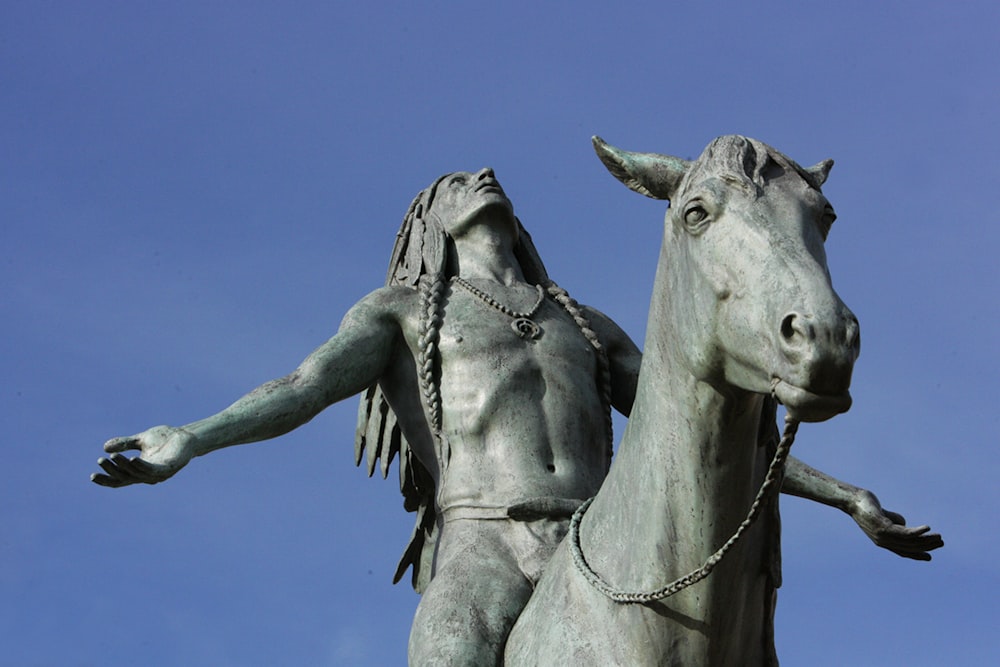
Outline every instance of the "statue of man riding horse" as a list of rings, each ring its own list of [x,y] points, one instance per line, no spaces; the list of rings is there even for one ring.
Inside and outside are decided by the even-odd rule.
[[[769,466],[777,446],[773,414],[778,400],[795,419],[821,420],[848,409],[850,372],[858,349],[857,322],[831,289],[822,244],[834,214],[820,191],[831,162],[806,170],[762,143],[736,136],[714,141],[694,164],[661,155],[622,152],[594,139],[601,159],[627,186],[649,196],[671,200],[644,354],[608,316],[578,303],[552,281],[492,170],[444,175],[415,197],[397,237],[386,284],[351,307],[336,334],[307,357],[293,373],[263,385],[212,417],[179,427],[162,426],[108,441],[93,482],[110,487],[165,481],[195,457],[228,446],[275,438],[307,422],[330,404],[362,392],[356,452],[371,472],[398,457],[406,509],[417,512],[417,525],[395,578],[412,566],[414,587],[422,594],[410,637],[410,665],[502,664],[564,664],[772,665],[773,591],[779,585],[776,500],[758,489],[768,476],[772,486],[846,511],[875,543],[905,557],[926,560],[942,539],[882,508],[873,494],[820,473],[792,457]],[[670,580],[706,561],[733,534],[752,503],[758,510],[710,577],[661,600],[616,601],[593,583],[642,590]],[[611,407],[631,417],[611,475]],[[576,534],[564,542],[573,516]]]

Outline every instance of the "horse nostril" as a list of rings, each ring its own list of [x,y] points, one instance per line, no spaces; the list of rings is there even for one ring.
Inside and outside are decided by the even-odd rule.
[[[794,323],[797,315],[793,313],[786,316],[782,321],[780,327],[780,331],[782,336],[787,342],[791,342],[797,332]]]
[[[846,332],[846,343],[849,348],[855,351],[856,355],[860,350],[860,326],[858,320],[852,316],[847,323]]]
[[[780,332],[786,353],[795,350],[800,350],[813,344],[817,338],[817,332],[813,318],[796,312],[791,312],[782,319],[780,326]]]

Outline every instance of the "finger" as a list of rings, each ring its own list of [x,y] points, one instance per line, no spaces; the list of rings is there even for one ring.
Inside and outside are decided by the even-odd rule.
[[[927,533],[929,526],[922,526],[915,528],[895,527],[895,529],[889,529],[878,536],[877,543],[881,546],[892,549],[918,547],[922,550],[926,550],[931,545],[941,543],[940,535]]]
[[[884,530],[884,536],[890,539],[895,539],[910,540],[921,537],[929,531],[930,527],[926,525],[915,527],[910,527],[898,525],[891,525]]]
[[[97,465],[101,466],[102,470],[107,473],[109,477],[120,477],[120,472],[117,466],[108,459],[102,457],[97,460]]]
[[[927,551],[933,550],[944,546],[944,542],[940,534],[932,533],[921,537],[921,546]]]
[[[152,484],[161,481],[162,477],[151,474],[147,464],[139,459],[130,459],[124,455],[116,453],[111,455],[111,462],[115,464],[120,471],[136,481]]]
[[[131,477],[108,459],[101,457],[97,462],[100,467],[104,470],[104,474],[94,472],[91,476],[91,481],[104,486],[116,488],[136,483],[136,480]]]
[[[122,486],[136,483],[144,481],[142,478],[136,475],[129,464],[129,459],[123,455],[114,453],[110,459],[102,457],[98,460],[98,464],[105,472],[107,477],[117,482],[118,486]]]
[[[894,524],[901,525],[905,525],[906,521],[902,514],[883,509],[885,516],[891,520]]]
[[[878,542],[879,546],[886,548],[900,555],[905,555],[913,553],[921,553],[930,551],[945,546],[940,534],[930,533],[925,534],[922,529],[919,534],[899,534],[885,537]]]
[[[892,549],[893,552],[902,557],[922,561],[928,561],[932,560],[932,556],[928,553],[923,551],[905,551]]]
[[[148,483],[156,483],[164,480],[170,477],[173,473],[169,471],[167,466],[160,464],[155,464],[140,458],[130,459],[130,464],[133,469],[138,474],[144,475],[149,481]]]
[[[128,484],[112,477],[107,474],[93,473],[90,478],[92,482],[105,487],[114,488],[119,488]]]
[[[141,450],[140,439],[136,436],[128,436],[126,437],[120,437],[111,439],[106,442],[103,447],[105,452],[110,453],[122,452],[128,450]]]
[[[938,537],[937,539],[924,537],[920,537],[909,540],[893,540],[880,545],[890,550],[913,551],[929,551],[943,546],[943,542]]]
[[[92,477],[92,481],[100,484],[103,482],[95,479],[95,475],[99,477],[104,481],[110,481],[114,484],[101,484],[107,486],[121,487],[142,482],[145,480],[135,474],[128,465],[128,459],[119,454],[114,454],[111,460],[102,457],[98,460],[98,464],[106,474],[95,473]],[[126,462],[122,466],[122,460]]]

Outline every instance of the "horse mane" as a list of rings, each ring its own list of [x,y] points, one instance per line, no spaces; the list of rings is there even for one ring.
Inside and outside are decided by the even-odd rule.
[[[774,170],[793,171],[805,180],[812,189],[821,192],[821,187],[815,176],[784,154],[763,142],[740,135],[727,135],[716,138],[708,145],[685,176],[678,193],[683,196],[692,184],[715,176],[755,196],[761,196],[764,188]]]

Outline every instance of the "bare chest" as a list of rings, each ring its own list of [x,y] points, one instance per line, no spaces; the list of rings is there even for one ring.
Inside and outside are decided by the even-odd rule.
[[[594,348],[563,307],[547,296],[531,317],[524,317],[529,308],[506,313],[472,295],[454,290],[447,303],[440,333],[441,368],[442,376],[475,374],[483,385],[513,381],[530,382],[558,374],[580,374],[593,378],[596,361]]]

